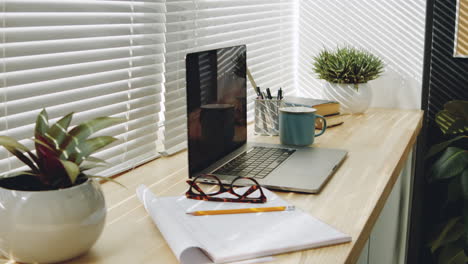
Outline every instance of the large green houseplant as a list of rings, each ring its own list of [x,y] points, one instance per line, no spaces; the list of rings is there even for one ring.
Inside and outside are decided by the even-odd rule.
[[[93,133],[122,121],[120,118],[100,117],[69,128],[72,120],[73,113],[68,114],[53,124],[49,124],[47,112],[45,108],[37,117],[34,135],[35,153],[13,138],[5,136],[0,136],[0,145],[28,166],[27,170],[0,176],[0,253],[13,260],[28,263],[54,263],[78,256],[89,249],[101,234],[105,222],[106,210],[103,194],[98,184],[91,178],[102,178],[98,176],[87,174],[88,170],[100,165],[106,162],[90,155],[113,142],[117,139],[109,136],[90,137]]]
[[[468,260],[468,101],[451,101],[445,104],[444,109],[437,114],[435,120],[438,126],[445,137],[445,141],[432,146],[427,155],[428,162],[431,166],[428,175],[428,179],[432,187],[433,192],[430,196],[437,196],[439,200],[442,199],[441,207],[435,215],[436,220],[429,241],[428,246],[435,262],[439,264],[465,264]]]
[[[367,51],[349,47],[340,47],[334,50],[323,49],[318,55],[314,57],[313,70],[317,75],[318,78],[326,81],[324,84],[324,96],[328,99],[338,101],[341,103],[342,112],[347,113],[362,113],[367,109],[370,103],[371,95],[371,91],[368,82],[380,77],[384,70],[384,63],[380,58]]]

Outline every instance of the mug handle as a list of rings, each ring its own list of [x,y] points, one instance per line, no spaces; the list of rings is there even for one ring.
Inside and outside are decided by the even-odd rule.
[[[322,135],[325,131],[327,127],[326,119],[322,116],[320,115],[316,115],[317,118],[321,118],[323,122],[322,129],[319,133],[314,136],[316,137]]]

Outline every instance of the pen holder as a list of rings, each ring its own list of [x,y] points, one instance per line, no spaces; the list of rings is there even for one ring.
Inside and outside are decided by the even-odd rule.
[[[261,99],[255,99],[255,125],[254,130],[255,134],[262,135],[266,135],[275,136],[279,135],[279,109],[282,105],[282,100],[273,99],[269,100]]]

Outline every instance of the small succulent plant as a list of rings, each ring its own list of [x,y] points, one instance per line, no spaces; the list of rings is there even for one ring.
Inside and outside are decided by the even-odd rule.
[[[342,47],[333,51],[325,50],[321,51],[314,59],[313,68],[319,79],[323,79],[331,83],[354,84],[356,89],[358,89],[358,84],[362,83],[366,83],[379,77],[383,73],[384,67],[383,61],[378,57],[366,51],[361,50],[349,47]]]
[[[98,176],[86,175],[85,171],[105,164],[105,161],[92,156],[93,153],[118,139],[110,136],[101,136],[89,138],[89,136],[95,132],[123,121],[122,119],[109,117],[99,117],[81,124],[69,129],[73,113],[69,113],[52,125],[49,125],[48,115],[44,108],[37,117],[33,140],[34,140],[36,152],[34,153],[25,146],[13,138],[5,136],[0,136],[0,145],[7,149],[11,153],[29,167],[29,170],[19,172],[1,177],[2,181],[7,182],[1,186],[25,190],[31,190],[35,191],[60,189],[70,187],[81,183],[85,181],[89,178],[103,178]]]

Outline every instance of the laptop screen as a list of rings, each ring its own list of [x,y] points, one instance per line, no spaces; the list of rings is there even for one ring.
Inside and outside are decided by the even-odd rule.
[[[201,171],[242,145],[246,143],[247,132],[246,125],[246,47],[244,45],[188,54],[186,58],[187,106],[189,175],[193,177],[193,174]]]

